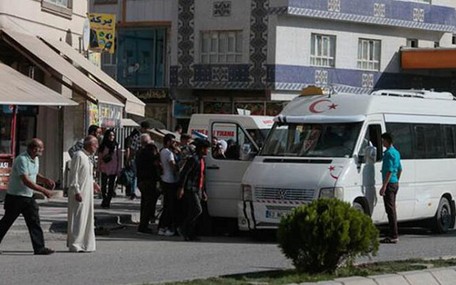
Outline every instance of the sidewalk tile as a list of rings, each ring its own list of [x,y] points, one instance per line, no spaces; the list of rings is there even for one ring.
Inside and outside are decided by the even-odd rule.
[[[335,279],[335,281],[340,282],[344,285],[377,285],[374,280],[373,280],[369,278],[354,276],[356,277],[341,278]]]
[[[429,271],[411,271],[407,272],[402,272],[398,274],[405,276],[404,277],[410,284],[415,285],[439,285],[439,284]]]
[[[396,274],[385,274],[381,275],[369,276],[369,278],[371,278],[379,285],[392,285],[390,284],[399,285],[410,285],[407,281],[402,275]]]
[[[454,285],[456,280],[456,271],[453,269],[439,268],[441,269],[430,269],[429,271],[441,285]]]

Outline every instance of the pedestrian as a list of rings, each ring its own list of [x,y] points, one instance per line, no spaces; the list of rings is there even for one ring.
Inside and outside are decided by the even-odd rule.
[[[385,210],[388,216],[389,228],[389,236],[379,241],[382,243],[396,243],[399,241],[398,234],[396,207],[396,196],[399,189],[399,180],[402,172],[402,168],[400,160],[400,153],[393,145],[393,139],[392,135],[388,133],[385,133],[381,136],[383,145],[386,149],[384,153],[382,167],[382,176],[383,184],[379,192],[380,196],[383,196]]]
[[[121,165],[120,158],[121,153],[116,140],[114,131],[110,130],[106,130],[104,134],[102,142],[98,150],[98,169],[101,174],[101,184],[102,200],[101,207],[109,209],[111,200],[115,195],[115,184],[116,178],[120,173],[121,169]]]
[[[137,184],[136,173],[136,167],[135,158],[136,152],[140,149],[141,145],[140,138],[141,134],[146,133],[150,128],[150,124],[146,121],[141,122],[139,130],[135,129],[132,131],[125,141],[125,167],[132,169],[134,174],[133,181],[131,185],[126,186],[126,195],[131,197],[129,198],[133,200],[137,197],[135,193]]]
[[[95,251],[96,247],[95,240],[94,209],[93,201],[94,203],[93,193],[99,191],[100,187],[94,181],[92,173],[94,167],[90,157],[96,153],[98,146],[98,141],[96,137],[92,136],[87,136],[84,140],[84,146],[82,150],[77,152],[71,161],[70,176],[70,185],[68,197],[68,218],[67,245],[70,252],[90,252]]]
[[[157,200],[160,195],[159,191],[157,188],[157,182],[160,181],[160,173],[159,169],[160,165],[160,158],[158,149],[148,133],[141,134],[141,144],[142,148],[137,152],[135,161],[136,161],[137,176],[138,182],[138,187],[141,193],[140,216],[140,221],[137,232],[142,233],[151,234],[152,230],[149,226],[150,221],[155,222],[155,212]]]
[[[52,194],[48,189],[53,190],[55,186],[55,182],[39,174],[39,157],[43,155],[44,145],[40,139],[34,138],[27,144],[27,150],[16,157],[13,164],[7,191],[4,203],[4,208],[5,212],[3,217],[0,221],[0,243],[5,235],[19,215],[22,214],[25,220],[31,239],[35,255],[48,255],[54,253],[52,249],[45,247],[44,237],[42,229],[40,225],[39,209],[38,205],[33,197],[33,190],[38,191],[44,194],[49,199]],[[46,185],[47,189],[37,184],[37,182]]]
[[[84,143],[84,138],[78,140],[68,151],[70,158],[73,158],[74,154],[78,151],[83,149]],[[90,135],[95,137],[98,139],[100,139],[102,134],[102,129],[97,125],[90,125],[88,129],[88,135]]]
[[[211,146],[208,140],[201,140],[199,139],[195,141],[196,149],[196,154],[188,159],[179,177],[178,189],[178,197],[185,199],[187,208],[185,217],[183,222],[178,229],[179,234],[187,241],[195,241],[199,240],[196,234],[196,230],[195,228],[197,219],[202,213],[202,209],[201,200],[206,201],[208,197],[205,186],[205,176],[206,172],[205,163],[205,159]]]
[[[177,143],[173,134],[166,134],[163,139],[163,147],[160,152],[160,161],[163,171],[161,178],[162,191],[164,196],[163,199],[163,210],[158,227],[159,228],[158,235],[173,236],[175,233],[177,213],[176,214],[177,193],[178,171],[178,167],[174,151]]]
[[[183,129],[182,125],[178,124],[177,124],[175,128],[175,133],[179,136],[183,133]]]

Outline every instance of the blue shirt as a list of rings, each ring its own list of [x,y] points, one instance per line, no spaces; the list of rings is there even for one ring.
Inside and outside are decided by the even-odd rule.
[[[37,156],[33,160],[27,152],[23,152],[15,158],[12,168],[12,170],[9,181],[7,193],[11,195],[29,197],[33,197],[33,190],[27,187],[23,182],[21,178],[22,175],[27,175],[32,182],[36,183],[36,180],[39,168],[39,160]]]
[[[383,161],[382,166],[382,175],[383,181],[385,181],[387,173],[391,171],[391,175],[389,183],[398,183],[399,180],[397,175],[399,171],[402,171],[402,168],[400,160],[400,154],[398,150],[393,147],[395,146],[390,146],[384,153]]]

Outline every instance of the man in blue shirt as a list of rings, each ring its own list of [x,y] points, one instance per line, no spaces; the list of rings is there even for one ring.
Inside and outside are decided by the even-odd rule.
[[[399,241],[398,237],[398,233],[396,209],[396,197],[399,187],[398,183],[402,172],[402,168],[400,160],[400,153],[393,145],[393,139],[390,133],[385,133],[381,135],[383,146],[387,149],[384,153],[382,167],[382,176],[383,184],[379,192],[380,196],[383,196],[384,204],[386,213],[387,213],[390,231],[390,236],[385,238],[380,241],[382,243],[396,243]]]
[[[30,234],[35,255],[48,255],[54,253],[54,250],[45,247],[43,232],[40,225],[39,210],[38,205],[33,197],[33,191],[39,191],[49,198],[52,196],[51,191],[37,184],[37,182],[44,184],[53,190],[55,186],[55,182],[39,174],[39,158],[42,154],[45,146],[41,140],[33,138],[27,147],[27,151],[22,153],[16,157],[13,164],[4,205],[5,212],[3,217],[0,221],[0,242],[19,215],[22,214],[24,218]]]

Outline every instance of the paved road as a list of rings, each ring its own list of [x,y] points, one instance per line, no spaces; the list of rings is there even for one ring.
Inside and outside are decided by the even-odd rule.
[[[147,282],[159,282],[190,279],[224,275],[246,272],[290,268],[291,264],[281,253],[276,244],[272,242],[256,242],[247,237],[204,237],[202,242],[184,242],[178,237],[166,238],[138,235],[135,230],[135,226],[131,225],[123,229],[115,230],[108,236],[97,237],[97,252],[82,254],[67,253],[65,245],[65,235],[58,233],[46,233],[47,245],[56,249],[57,253],[51,256],[33,256],[28,234],[20,230],[8,233],[0,247],[3,253],[0,257],[0,284],[141,284]],[[435,236],[420,230],[403,230],[400,243],[395,245],[381,245],[379,254],[371,260],[375,261],[412,258],[456,256],[455,230],[449,234]],[[129,211],[136,211],[137,201]]]

